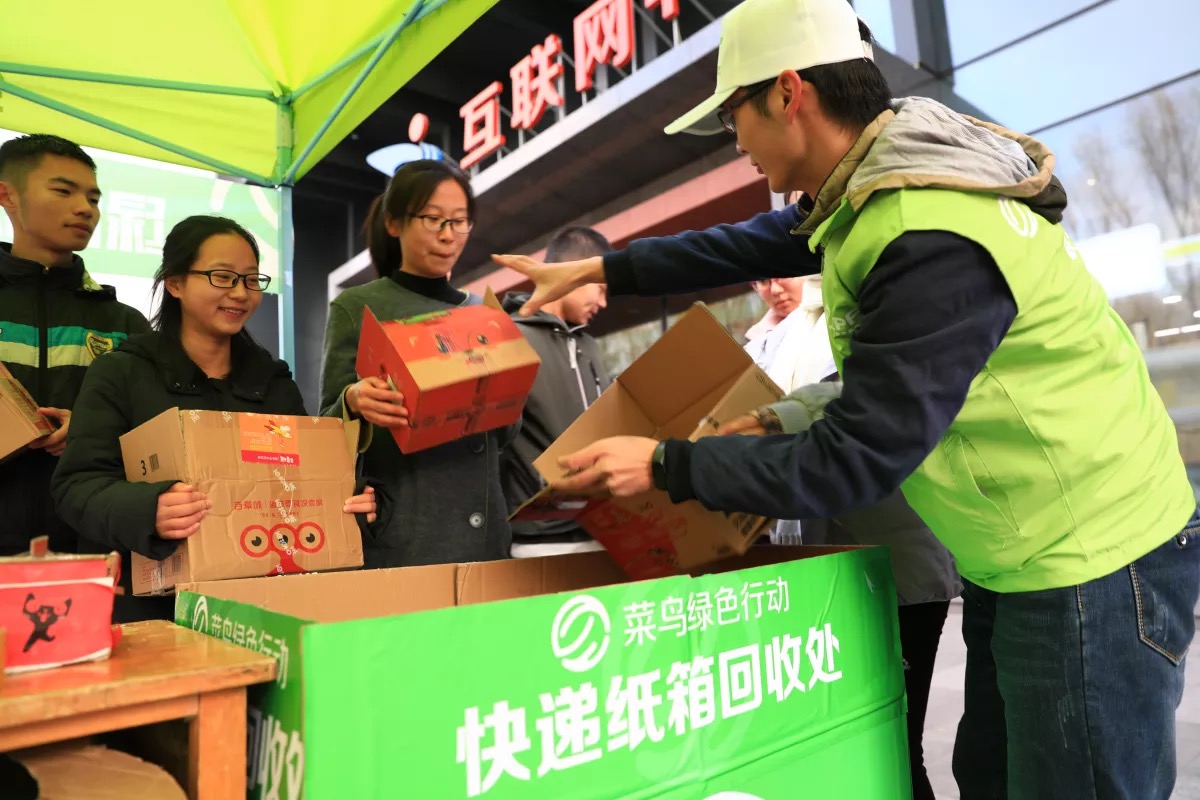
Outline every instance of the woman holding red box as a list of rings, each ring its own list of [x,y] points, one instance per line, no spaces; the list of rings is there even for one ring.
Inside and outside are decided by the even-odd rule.
[[[401,165],[371,209],[366,226],[370,255],[379,279],[345,291],[332,302],[327,326],[321,394],[322,415],[360,418],[382,429],[408,425],[404,397],[379,377],[358,378],[355,365],[365,307],[381,320],[394,320],[479,303],[481,298],[452,288],[448,278],[464,248],[473,225],[475,202],[468,179],[458,168],[444,161],[421,160]],[[380,518],[364,535],[365,567],[394,567],[504,559],[509,556],[511,540],[506,503],[500,480],[500,453],[512,438],[509,430],[501,429],[468,436],[410,454],[402,454],[392,434],[376,430],[363,456],[365,473],[376,486]]]

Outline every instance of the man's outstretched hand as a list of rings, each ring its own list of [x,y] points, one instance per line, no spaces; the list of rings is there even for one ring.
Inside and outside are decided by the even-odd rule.
[[[567,495],[628,497],[653,489],[652,462],[657,440],[643,437],[621,436],[601,440],[575,453],[559,459],[559,466],[567,471],[567,475],[551,484],[553,489]]]
[[[501,266],[509,268],[529,278],[534,284],[534,291],[518,313],[523,317],[530,316],[547,304],[562,298],[575,289],[588,284],[605,282],[602,256],[575,261],[552,264],[546,264],[522,255],[502,255],[492,254],[493,261]]]

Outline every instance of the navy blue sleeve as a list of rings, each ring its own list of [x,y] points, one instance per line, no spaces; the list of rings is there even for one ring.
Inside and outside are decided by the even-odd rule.
[[[851,337],[851,352],[843,364],[843,395],[826,406],[826,417],[798,435],[708,437],[693,444],[671,439],[665,457],[667,489],[675,502],[696,498],[710,509],[751,512],[784,519],[829,517],[872,504],[896,490],[932,451],[962,407],[970,386],[1011,326],[1017,311],[1010,289],[990,254],[976,243],[943,231],[903,233],[885,249],[859,290],[860,324]]]
[[[813,274],[820,272],[820,259],[809,248],[809,236],[790,233],[801,221],[797,206],[791,205],[786,208],[759,214],[741,223],[718,225],[703,231],[686,231],[673,236],[635,240],[624,249],[604,255],[605,279],[610,293],[616,295],[658,296],[726,286],[768,277],[788,277]]]

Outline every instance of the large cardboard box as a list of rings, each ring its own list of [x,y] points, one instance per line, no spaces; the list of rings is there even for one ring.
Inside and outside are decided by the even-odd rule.
[[[108,555],[71,555],[49,554],[0,558],[0,628],[7,632],[0,642],[4,650],[0,665],[5,673],[16,673],[108,658],[120,634],[112,625],[113,595],[121,561],[115,553]]]
[[[15,378],[2,362],[0,365],[0,462],[35,440],[53,432],[55,428],[51,422],[37,413],[37,403],[25,388]]]
[[[697,304],[626,370],[533,464],[548,483],[565,475],[557,460],[604,438],[625,435],[696,440],[716,433],[721,424],[781,398],[782,392],[733,339],[703,304]],[[634,579],[664,576],[747,551],[770,520],[750,514],[707,511],[697,500],[673,505],[666,493],[656,490],[629,498],[586,501],[561,495],[547,488],[512,513],[511,519],[572,519],[602,544]]]
[[[169,409],[120,438],[127,480],[153,482],[176,480],[191,484],[206,494],[213,505],[197,533],[182,541],[174,554],[161,562],[132,554],[132,582],[135,595],[167,592],[179,582],[233,578],[358,567],[364,564],[361,537],[355,518],[342,512],[345,500],[353,494],[355,483],[352,451],[358,425],[328,418]]]
[[[532,388],[541,359],[489,291],[486,304],[461,307],[393,321],[378,321],[369,308],[365,309],[356,365],[359,377],[382,377],[404,395],[410,425],[390,430],[403,454],[412,453],[478,433],[514,424],[520,419],[526,399]]]
[[[632,797],[680,800],[814,797],[887,799],[910,797],[904,712],[904,685],[892,569],[883,548],[756,548],[744,557],[713,566],[713,573],[629,584],[605,553],[535,559],[196,584],[179,588],[176,622],[279,658],[277,682],[250,689],[248,798],[491,798],[611,800]]]
[[[186,800],[186,795],[177,782],[162,768],[120,751],[79,741],[71,741],[12,753],[12,758],[25,769],[36,784],[37,796],[43,800]]]

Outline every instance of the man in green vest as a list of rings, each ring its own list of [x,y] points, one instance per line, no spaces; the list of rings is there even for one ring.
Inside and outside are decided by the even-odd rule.
[[[844,0],[747,0],[723,18],[715,93],[666,131],[729,132],[776,192],[803,191],[801,204],[732,225],[631,243],[625,251],[551,267],[517,256],[495,257],[536,283],[525,314],[581,285],[606,280],[611,294],[655,295],[821,271],[830,335],[845,391],[807,432],[795,433],[794,405],[784,404],[733,424],[729,431],[768,435],[711,437],[695,443],[626,437],[603,440],[562,461],[571,476],[556,484],[563,492],[633,494],[658,487],[677,502],[696,499],[711,509],[752,512],[785,519],[829,517],[876,502],[897,487],[954,555],[964,579],[964,635],[967,645],[965,708],[955,747],[954,771],[963,798],[1107,798],[1167,800],[1175,782],[1175,722],[1200,586],[1200,520],[1169,415],[1150,381],[1140,350],[1060,224],[1067,195],[1053,175],[1054,156],[1034,139],[966,117],[923,97],[895,101],[872,58],[870,33]]]

